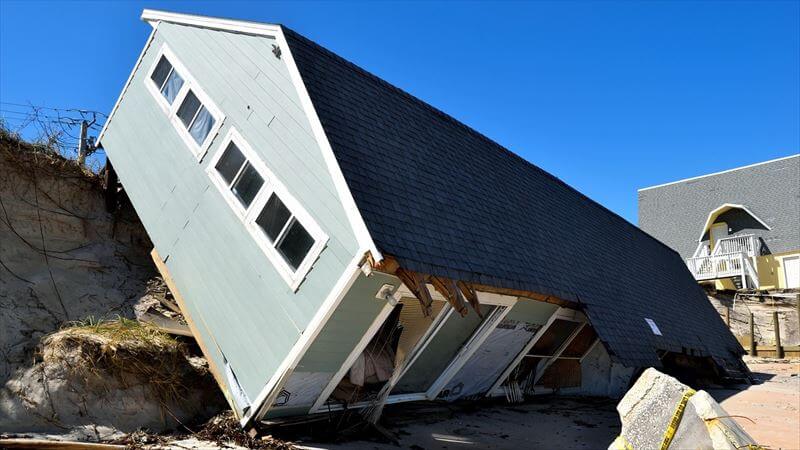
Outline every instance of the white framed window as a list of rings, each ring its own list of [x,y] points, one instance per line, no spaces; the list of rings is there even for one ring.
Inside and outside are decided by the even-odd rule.
[[[197,159],[201,160],[224,121],[224,116],[166,44],[162,44],[145,80],[145,84],[178,133]]]
[[[292,290],[296,291],[327,242],[328,237],[294,197],[290,195],[283,185],[236,130],[233,126],[224,138],[206,170],[213,183],[236,214],[243,222],[245,227]]]

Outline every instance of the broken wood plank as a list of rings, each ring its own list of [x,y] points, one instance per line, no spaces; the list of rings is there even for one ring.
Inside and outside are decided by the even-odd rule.
[[[448,303],[453,307],[453,309],[463,317],[467,315],[468,311],[466,303],[460,290],[456,286],[454,281],[446,278],[438,277],[431,277],[431,283],[438,292],[447,299]]]
[[[473,291],[478,291],[527,298],[573,309],[581,309],[581,304],[577,301],[564,299],[559,297],[526,290],[505,288],[463,281],[457,281],[457,283],[462,283],[469,286]],[[370,253],[366,257],[373,269],[377,271],[398,276],[400,279],[400,273],[405,271],[394,256],[384,253],[383,258],[380,262],[375,262],[372,258]],[[468,295],[464,293],[463,287],[461,292],[477,312],[477,303],[473,304]],[[411,285],[407,285],[411,290]]]
[[[165,298],[159,298],[159,302],[166,307],[174,312],[179,314],[183,314],[183,312],[177,304],[177,303],[169,299]]]
[[[464,297],[472,307],[479,317],[483,318],[483,315],[480,309],[480,303],[477,296],[477,293],[473,287],[469,284],[462,281],[458,281],[457,284],[458,289],[459,289]]]
[[[178,290],[172,278],[168,268],[160,256],[155,248],[151,251],[151,256],[158,270],[179,306],[191,332],[208,363],[209,370],[226,398],[228,400],[232,399],[231,395],[226,389],[226,378],[212,357],[209,348],[203,340],[198,327],[189,313],[184,299]]]
[[[84,449],[91,450],[123,450],[128,448],[124,445],[107,444],[86,442],[66,441],[60,441],[41,439],[15,438],[9,439],[0,439],[0,448],[7,449],[29,449],[52,450],[80,450]]]
[[[471,286],[477,291],[493,293],[512,296],[522,297],[553,304],[572,309],[580,310],[581,306],[578,302],[572,301],[549,295],[524,290],[504,288],[480,284],[470,283]]]
[[[386,273],[393,274],[400,268],[398,261],[393,256],[389,255],[384,255],[384,258],[380,261],[377,262],[375,261],[371,252],[366,252],[365,258],[368,262],[372,268],[374,270]]]
[[[137,319],[141,322],[145,322],[151,324],[169,334],[184,336],[189,337],[194,337],[188,325],[184,324],[172,319],[160,315],[149,313],[144,313]]]
[[[430,317],[432,313],[432,303],[433,301],[427,287],[427,282],[426,277],[419,273],[406,270],[402,268],[398,268],[394,274],[403,282],[419,301],[421,305],[423,313],[426,317]]]

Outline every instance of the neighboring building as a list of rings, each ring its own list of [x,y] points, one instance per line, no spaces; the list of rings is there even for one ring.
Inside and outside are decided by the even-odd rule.
[[[642,229],[674,249],[685,259],[688,267],[698,281],[715,284],[718,289],[742,288],[768,290],[800,288],[800,154],[787,157],[647,188],[639,189],[639,224]]]
[[[154,243],[154,260],[171,287],[220,386],[243,424],[262,418],[313,413],[383,402],[504,395],[513,400],[527,394],[557,390],[609,395],[620,395],[635,370],[651,366],[669,369],[691,359],[693,368],[714,366],[716,373],[743,374],[742,350],[674,251],[551,175],[447,115],[282,26],[144,10],[143,17],[154,29],[99,138],[119,179]]]

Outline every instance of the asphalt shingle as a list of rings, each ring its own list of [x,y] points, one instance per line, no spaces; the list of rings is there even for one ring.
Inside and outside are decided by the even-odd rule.
[[[410,270],[504,288],[519,289],[555,296],[580,303],[614,359],[630,366],[660,366],[657,350],[693,349],[697,354],[716,357],[736,366],[742,349],[705,296],[676,252],[548,173],[449,116],[292,31],[284,29],[291,51],[355,201],[377,246]],[[644,319],[649,317],[657,323],[664,336],[654,336]]]

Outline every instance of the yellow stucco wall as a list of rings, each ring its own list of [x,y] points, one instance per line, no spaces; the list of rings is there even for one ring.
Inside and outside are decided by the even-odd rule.
[[[783,258],[800,255],[800,249],[798,251],[767,255],[757,257],[756,261],[757,265],[757,269],[761,289],[786,289],[786,282],[783,267]]]
[[[756,269],[759,277],[760,289],[768,290],[769,289],[787,289],[783,266],[783,258],[800,255],[800,249],[798,251],[760,256],[756,258]],[[715,280],[712,282],[717,290],[736,290],[736,287],[731,279],[725,279]]]

